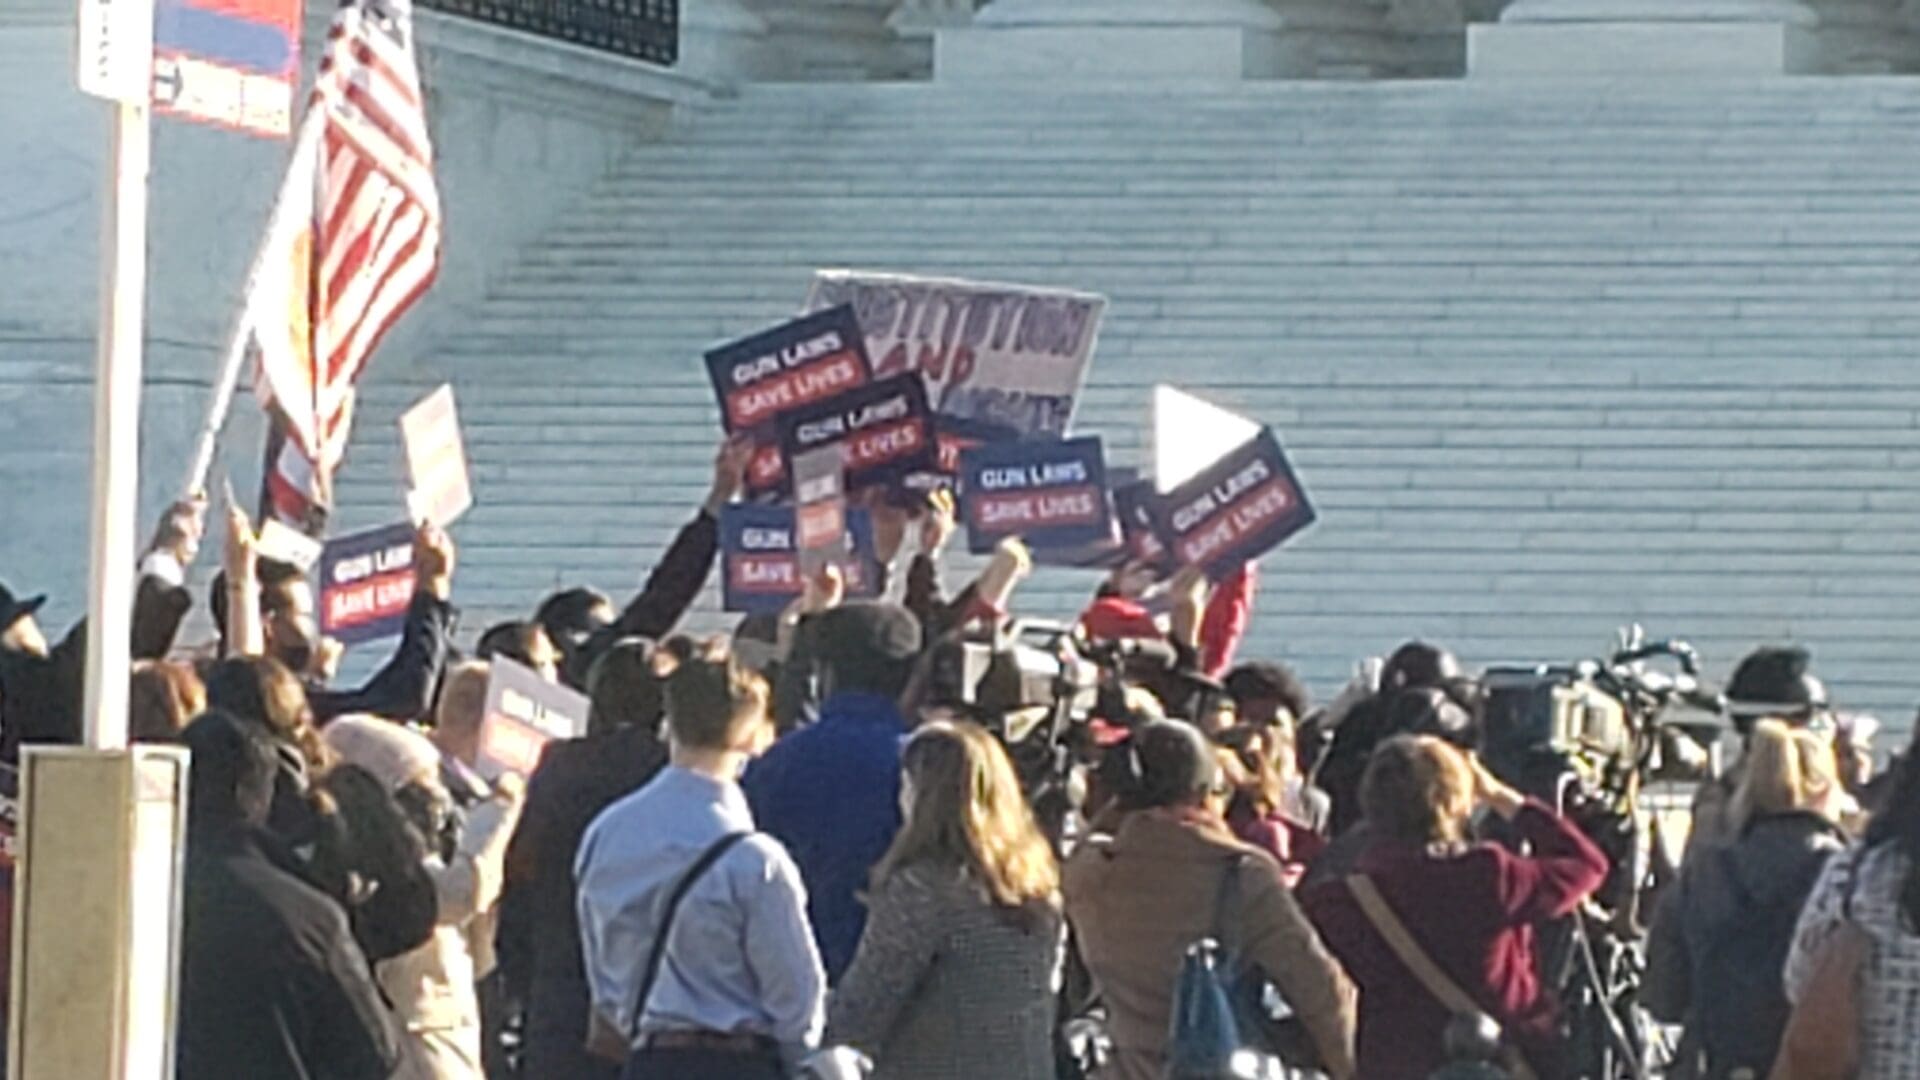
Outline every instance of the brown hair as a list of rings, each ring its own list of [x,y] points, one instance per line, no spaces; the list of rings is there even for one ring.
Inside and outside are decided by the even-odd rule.
[[[732,660],[691,659],[679,665],[666,681],[665,696],[669,732],[675,741],[686,747],[711,750],[735,750],[746,727],[766,721],[770,695],[765,679]]]
[[[207,710],[206,689],[198,676],[186,665],[158,660],[141,660],[134,663],[131,671],[128,721],[130,739],[144,742],[177,742],[188,723]]]
[[[269,657],[233,657],[217,663],[206,678],[209,704],[264,727],[273,738],[298,750],[313,774],[324,773],[332,764],[333,756],[319,737],[305,690],[298,676],[283,664]]]
[[[1059,909],[1059,870],[1053,852],[1041,834],[1004,747],[984,729],[970,723],[936,722],[924,726],[910,739],[902,755],[902,773],[913,797],[902,828],[872,874],[875,887],[909,866],[924,863],[964,871],[995,905],[1009,912],[1032,914],[1037,909]]]
[[[1364,818],[1384,837],[1403,842],[1425,844],[1458,842],[1465,837],[1465,823],[1473,808],[1476,784],[1472,768],[1462,751],[1437,737],[1405,735],[1383,741],[1373,754],[1361,783],[1360,798]]]

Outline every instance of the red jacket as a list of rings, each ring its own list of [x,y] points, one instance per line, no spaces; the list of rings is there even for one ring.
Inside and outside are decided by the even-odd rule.
[[[1356,870],[1368,876],[1431,959],[1503,1026],[1532,1060],[1551,1056],[1557,1004],[1538,980],[1534,925],[1567,915],[1604,881],[1608,860],[1576,827],[1531,799],[1512,824],[1535,853],[1529,858],[1487,843],[1447,856],[1416,846],[1381,841],[1361,855]],[[1361,991],[1358,1047],[1359,1075],[1371,1080],[1423,1080],[1444,1063],[1443,1032],[1451,1016],[1398,960],[1341,881],[1316,886],[1304,898],[1304,907]]]
[[[1200,668],[1208,676],[1219,679],[1228,669],[1249,625],[1257,579],[1256,564],[1248,563],[1226,578],[1215,589],[1204,612],[1200,628]],[[1080,622],[1089,636],[1098,641],[1164,638],[1164,633],[1151,611],[1139,602],[1119,596],[1100,597],[1082,614]]]

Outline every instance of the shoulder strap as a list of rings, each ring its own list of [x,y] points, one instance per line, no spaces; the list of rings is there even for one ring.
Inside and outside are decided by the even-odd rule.
[[[1386,901],[1373,881],[1365,875],[1355,874],[1345,880],[1366,917],[1401,962],[1445,1009],[1456,1015],[1485,1012],[1425,951]],[[1536,1074],[1509,1042],[1503,1042],[1500,1063],[1514,1080],[1537,1080]]]
[[[1347,877],[1348,886],[1366,917],[1401,962],[1443,1007],[1455,1014],[1481,1012],[1482,1008],[1426,953],[1387,902],[1371,879],[1364,875],[1357,874]]]
[[[677,883],[667,902],[644,969],[644,973],[636,994],[630,1034],[630,1041],[637,1041],[645,1010],[658,977],[678,910],[692,888],[730,849],[753,834],[746,832],[735,832],[722,837],[707,847]]]

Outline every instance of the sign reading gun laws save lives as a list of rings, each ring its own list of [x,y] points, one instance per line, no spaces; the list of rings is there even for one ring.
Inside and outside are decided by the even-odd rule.
[[[1006,537],[1019,536],[1034,548],[1062,548],[1110,541],[1114,534],[1113,512],[1107,494],[1103,445],[1097,436],[1072,439],[987,444],[965,452],[962,459],[962,505],[973,553],[985,554]]]
[[[822,402],[872,381],[872,374],[863,339],[851,308],[839,307],[809,315],[716,348],[706,353],[706,363],[721,406],[723,426],[730,434],[753,434],[758,448],[749,468],[748,487],[755,495],[778,490],[785,481],[785,463],[780,454],[777,421],[786,413]]]
[[[546,681],[529,668],[497,655],[491,660],[477,765],[483,776],[493,779],[507,771],[530,777],[548,741],[585,735],[590,704],[587,698],[569,688]]]
[[[1180,564],[1201,566],[1216,580],[1272,549],[1312,523],[1316,517],[1271,428],[1265,431],[1152,503],[1155,530]]]
[[[905,375],[868,384],[806,409],[785,414],[781,423],[781,447],[789,465],[801,456],[824,447],[837,445],[841,450],[845,471],[844,490],[848,492],[888,484],[934,467],[936,456],[935,436],[922,381],[917,376]]]
[[[736,613],[779,613],[803,593],[804,584],[795,507],[732,504],[724,509],[720,523],[723,558],[723,608]],[[856,508],[845,511],[846,555],[839,559],[849,597],[876,596],[880,573],[870,515],[865,510]]]
[[[320,558],[320,627],[323,634],[347,644],[358,644],[402,633],[416,584],[413,563],[415,529],[411,524],[402,523],[327,540]]]

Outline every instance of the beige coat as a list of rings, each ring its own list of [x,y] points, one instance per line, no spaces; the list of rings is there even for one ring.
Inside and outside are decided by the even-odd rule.
[[[450,863],[430,862],[439,901],[439,922],[431,939],[419,948],[377,965],[376,976],[406,1031],[410,1071],[402,1074],[404,1080],[483,1080],[481,1020],[474,983],[491,968],[491,952],[492,912],[500,894],[505,849],[519,817],[520,801],[495,797],[470,810],[458,851]]]
[[[1063,870],[1066,905],[1081,953],[1109,1010],[1117,1057],[1103,1080],[1158,1080],[1170,1021],[1173,991],[1184,951],[1196,940],[1212,935],[1217,897],[1233,861],[1245,855],[1234,900],[1226,914],[1226,944],[1259,966],[1299,1015],[1337,1079],[1352,1077],[1356,992],[1282,882],[1280,867],[1269,855],[1236,841],[1221,823],[1154,809],[1123,817],[1115,835],[1081,844]]]

